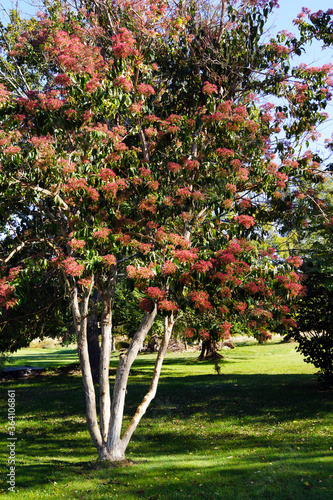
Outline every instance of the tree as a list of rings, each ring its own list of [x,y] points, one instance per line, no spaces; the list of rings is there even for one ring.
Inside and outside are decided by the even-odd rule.
[[[4,227],[12,235],[1,247],[2,259],[0,289],[1,304],[6,310],[19,302],[16,292],[25,272],[43,265],[46,272],[59,273],[70,302],[78,345],[86,401],[88,430],[102,460],[124,460],[127,444],[155,394],[164,356],[176,319],[191,308],[211,339],[216,332],[226,333],[245,307],[262,335],[270,322],[279,320],[287,326],[294,321],[282,301],[301,292],[296,259],[274,265],[250,241],[260,238],[261,223],[281,217],[281,210],[292,216],[287,186],[304,176],[315,180],[320,167],[309,154],[303,155],[296,149],[301,137],[324,119],[320,111],[327,104],[328,94],[320,91],[330,71],[325,67],[312,71],[302,67],[289,72],[289,62],[295,43],[284,35],[266,45],[260,41],[265,22],[275,2],[253,1],[222,3],[218,12],[210,3],[183,2],[176,8],[162,2],[143,1],[132,3],[116,0],[111,7],[96,0],[77,11],[55,2],[29,29],[19,33],[13,48],[6,55],[4,61],[40,78],[32,79],[23,97],[9,81],[1,85],[1,192],[4,202]],[[149,390],[122,436],[121,429],[129,371],[147,335],[158,318],[163,320],[164,330]],[[127,352],[120,357],[111,399],[109,376],[113,313],[119,285],[126,276],[135,288],[128,301],[138,300],[136,329]],[[94,290],[100,298],[101,349],[99,383],[99,419],[88,349],[87,328]],[[262,95],[285,96],[289,97],[284,107],[260,102]],[[276,140],[282,124],[288,139],[283,142]],[[305,104],[311,110],[304,115]]]

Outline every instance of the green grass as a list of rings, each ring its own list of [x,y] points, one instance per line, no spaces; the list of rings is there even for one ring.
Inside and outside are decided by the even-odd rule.
[[[11,356],[8,365],[11,367],[28,365],[36,367],[45,367],[46,369],[64,366],[78,362],[78,358],[76,349],[62,348],[26,348],[18,351]]]
[[[138,499],[236,499],[327,500],[333,498],[332,431],[332,393],[322,390],[318,384],[313,366],[305,363],[292,344],[271,343],[261,346],[245,343],[233,350],[224,351],[225,358],[221,363],[221,375],[216,375],[210,362],[196,362],[197,353],[167,354],[158,393],[139,426],[128,448],[127,457],[132,461],[128,466],[112,467],[98,463],[86,428],[84,412],[84,397],[79,376],[50,373],[27,380],[7,381],[2,384],[2,435],[1,464],[7,464],[6,433],[6,406],[7,388],[16,389],[17,459],[17,494],[7,494],[8,498],[101,499],[133,500]],[[126,424],[147,389],[155,355],[141,355],[133,366],[127,398]],[[15,358],[15,364],[31,364],[43,366],[58,366],[76,361],[76,352],[65,349],[21,350]],[[117,357],[113,354],[111,364],[116,365]],[[6,482],[5,468],[0,478]]]

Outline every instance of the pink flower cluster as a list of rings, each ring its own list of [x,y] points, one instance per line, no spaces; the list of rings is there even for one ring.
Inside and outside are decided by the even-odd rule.
[[[155,95],[155,91],[153,87],[151,85],[142,83],[137,86],[136,90],[139,95],[142,95],[148,97],[151,95]]]
[[[178,309],[178,307],[176,303],[172,301],[164,299],[160,301],[159,300],[158,307],[161,311],[162,310],[170,312],[173,311],[177,311]]]
[[[61,86],[66,87],[70,85],[71,83],[71,81],[67,74],[58,74],[55,78],[55,83]]]
[[[183,335],[184,338],[189,338],[189,339],[194,337],[196,333],[195,329],[193,328],[186,328],[188,329],[184,330]]]
[[[255,308],[254,307],[251,311],[251,315],[252,315],[259,318],[260,317],[264,317],[268,319],[272,319],[273,316],[271,312],[265,310],[259,307]]]
[[[189,240],[186,239],[179,235],[175,233],[169,233],[168,238],[169,242],[174,245],[176,246],[180,246],[182,248],[187,248],[191,245],[190,244]]]
[[[200,260],[195,263],[192,268],[193,270],[203,274],[207,273],[209,270],[213,268],[213,264],[211,263],[213,262]]]
[[[0,103],[5,103],[7,100],[10,93],[3,84],[0,84]]]
[[[217,86],[206,81],[202,89],[203,94],[210,95],[215,94],[213,93],[218,94]]]
[[[156,128],[152,127],[147,127],[149,128],[144,129],[145,135],[149,138],[156,136],[158,134],[158,130]]]
[[[131,237],[128,235],[120,235],[122,236],[118,236],[116,240],[118,242],[125,246],[127,246],[131,244]]]
[[[174,258],[178,259],[179,262],[184,263],[193,263],[198,257],[196,252],[194,249],[188,250],[185,249],[181,250],[173,250],[172,254]]]
[[[271,258],[271,259],[275,259],[277,258],[276,249],[274,247],[270,247],[265,250],[260,250],[260,254],[262,257],[266,257],[267,256]]]
[[[105,265],[109,267],[110,266],[118,264],[115,256],[111,254],[107,254],[102,257],[102,260]]]
[[[236,309],[241,313],[239,314],[244,314],[246,309],[247,309],[247,304],[243,302],[239,302],[234,305],[235,309]]]
[[[177,124],[181,123],[183,119],[182,116],[174,114],[172,114],[165,120],[168,122],[172,124]]]
[[[162,300],[166,298],[166,292],[162,290],[157,287],[148,287],[147,289],[147,293],[152,300],[158,301]]]
[[[259,290],[259,288],[255,282],[251,281],[249,282],[248,282],[243,285],[243,289],[247,292],[253,294],[257,293]]]
[[[194,304],[195,308],[202,312],[207,311],[209,311],[213,309],[211,302],[209,300],[209,295],[207,292],[201,291],[194,291],[189,293],[190,298]]]
[[[220,262],[224,264],[229,264],[235,262],[235,257],[233,253],[231,253],[229,249],[224,250],[217,253],[219,254],[217,255]]]
[[[301,284],[294,281],[290,277],[286,276],[278,276],[277,279],[284,287],[290,293],[291,297],[296,297],[304,292],[304,288]]]
[[[101,179],[106,182],[110,180],[110,179],[114,179],[116,176],[116,175],[113,170],[112,170],[109,168],[102,168],[98,174]]]
[[[199,332],[199,336],[202,341],[205,341],[210,339],[210,335],[208,331],[209,330],[202,330]]]
[[[111,231],[109,228],[103,227],[99,229],[98,229],[93,232],[94,237],[98,239],[100,242],[108,239],[108,237],[111,232]]]
[[[220,326],[220,336],[223,338],[229,338],[230,336],[230,331],[232,327],[232,325],[230,322],[226,321],[224,321]]]
[[[139,243],[137,247],[141,253],[146,254],[151,250],[152,246],[152,244],[148,243]]]
[[[236,193],[237,189],[236,185],[228,183],[225,187],[228,192],[231,193]]]
[[[291,318],[282,318],[281,321],[284,326],[288,329],[289,328],[296,328],[297,326],[297,324],[295,320]]]
[[[126,271],[129,278],[137,280],[149,280],[151,279],[156,275],[150,267],[144,267],[136,268],[135,266],[131,265],[126,267]]]
[[[90,278],[83,278],[78,281],[78,284],[84,288],[90,288],[92,281],[92,279]]]
[[[11,296],[15,288],[14,286],[8,283],[8,278],[4,277],[0,279],[0,306],[5,306],[7,310],[9,307],[13,307],[17,301],[16,299],[11,298]]]
[[[171,261],[165,261],[162,267],[162,274],[166,276],[172,275],[176,273],[177,272],[177,268],[176,264]]]
[[[257,333],[257,338],[260,343],[264,343],[271,339],[272,339],[272,334],[266,330],[265,330],[261,328],[259,329],[259,333]],[[254,328],[256,328],[256,323],[254,326]],[[253,322],[255,323],[257,322]]]
[[[184,162],[184,167],[185,165],[186,170],[190,171],[197,170],[199,168],[200,164],[197,160],[191,160],[189,159]]]
[[[5,306],[6,309],[13,307],[17,303],[17,299],[11,296],[15,289],[15,286],[11,283],[17,276],[21,270],[20,266],[9,269],[8,277],[4,276],[4,277],[0,279],[0,307]]]
[[[132,34],[126,28],[122,27],[123,28],[119,28],[117,35],[112,36],[111,40],[113,41],[112,47],[114,55],[116,59],[125,58],[130,57],[128,56],[138,54],[134,47],[136,42]]]
[[[292,257],[288,257],[285,261],[297,268],[301,266],[303,264],[303,260],[299,257],[298,256],[294,256]]]
[[[6,156],[12,156],[17,154],[21,152],[21,148],[18,146],[9,146],[3,150],[3,154]]]
[[[156,204],[157,198],[156,196],[151,194],[152,195],[148,195],[145,199],[140,202],[139,207],[140,210],[144,210],[150,212],[154,214],[157,210],[157,206]]]
[[[234,150],[229,149],[225,148],[218,148],[216,151],[217,154],[224,159],[227,159],[231,157],[234,157]]]
[[[62,263],[62,265],[64,269],[66,274],[73,277],[80,276],[84,270],[84,266],[83,264],[79,264],[73,257],[67,257]]]
[[[240,216],[235,216],[234,219],[237,222],[241,225],[242,225],[246,228],[249,229],[250,227],[255,225],[255,221],[253,217],[252,216],[244,215],[238,215]]]
[[[225,305],[221,305],[223,306],[218,307],[219,314],[222,316],[223,316],[229,313],[230,312],[228,307]]]
[[[133,88],[133,85],[131,81],[124,77],[120,76],[117,76],[113,81],[113,85],[120,88],[124,91],[126,92],[130,92]]]
[[[82,249],[86,244],[87,243],[83,240],[82,240],[73,239],[69,241],[68,244],[72,249],[77,251]]]
[[[182,169],[181,165],[180,165],[177,163],[169,162],[167,165],[168,168],[171,172],[176,173],[180,170]]]
[[[107,66],[100,53],[100,49],[96,46],[92,47],[87,44],[78,37],[80,36],[70,35],[64,31],[57,31],[54,35],[52,42],[52,49],[49,51],[52,53],[58,58],[58,62],[65,68],[65,70],[79,74],[86,73],[94,77],[102,70],[106,68]]]
[[[77,179],[73,178],[69,180],[67,184],[64,185],[64,190],[70,192],[76,193],[80,190],[84,190],[86,189],[88,185],[86,179],[82,178]]]
[[[139,301],[139,308],[144,311],[147,312],[152,312],[154,305],[153,301],[145,298],[144,298]]]

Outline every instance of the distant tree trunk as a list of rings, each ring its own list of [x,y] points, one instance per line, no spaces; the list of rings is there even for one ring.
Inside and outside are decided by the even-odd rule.
[[[88,317],[87,324],[87,338],[88,346],[89,358],[93,381],[95,385],[99,383],[100,363],[100,352],[101,352],[99,340],[98,318],[94,307],[91,313]],[[90,298],[95,307],[98,300],[98,292],[94,290]]]
[[[209,358],[214,359],[221,358],[224,357],[217,352],[217,347],[216,342],[212,341],[211,339],[207,339],[202,341],[201,351],[200,355],[198,359],[205,359]]]
[[[186,352],[188,349],[188,343],[185,339],[184,343],[184,347]]]
[[[99,334],[97,317],[95,314],[91,314],[88,318],[87,323],[87,337],[89,357],[90,364],[92,373],[93,381],[95,385],[99,382],[99,373],[100,357],[100,353]]]
[[[112,352],[116,351],[116,340],[115,336],[112,336],[112,346],[111,350]]]
[[[158,336],[155,334],[153,334],[150,341],[148,341],[148,344],[147,349],[151,351],[151,352],[155,352],[158,351],[159,346],[158,341]]]

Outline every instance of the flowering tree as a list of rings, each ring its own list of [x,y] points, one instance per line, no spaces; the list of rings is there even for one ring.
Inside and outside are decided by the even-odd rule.
[[[4,61],[20,68],[21,72],[41,76],[15,86],[8,75],[1,85],[1,184],[6,206],[4,227],[9,234],[2,244],[0,296],[4,310],[15,306],[19,281],[40,266],[58,273],[69,296],[77,338],[86,401],[88,430],[102,460],[122,460],[132,435],[155,394],[163,359],[176,319],[191,308],[202,326],[201,337],[208,341],[227,334],[243,314],[264,338],[270,322],[280,320],[288,327],[293,321],[281,300],[298,295],[303,288],[298,282],[297,259],[276,266],[249,241],[260,237],[260,223],[280,217],[277,210],[291,201],[283,198],[289,185],[305,175],[315,179],[320,167],[309,153],[295,157],[294,143],[324,119],[320,112],[327,100],[330,68],[299,68],[287,74],[288,59],[300,47],[284,34],[267,45],[260,42],[263,24],[275,2],[255,1],[223,2],[218,12],[207,4],[185,2],[174,8],[165,2],[115,0],[110,8],[96,0],[87,12],[52,6],[32,26],[18,34]],[[158,316],[164,319],[164,332],[150,388],[122,436],[121,431],[128,374],[145,338]],[[109,368],[112,333],[112,319],[118,284],[126,276],[137,288],[130,301],[138,297],[138,324],[127,352],[120,357],[111,398],[109,382]],[[93,290],[97,290],[100,298],[101,350],[99,384],[99,419],[87,343],[87,324]],[[260,103],[264,92],[287,98],[282,110],[275,104]],[[283,125],[287,138],[285,142],[275,140]],[[305,120],[300,120],[306,106],[315,102]],[[185,60],[190,66],[183,74]]]

